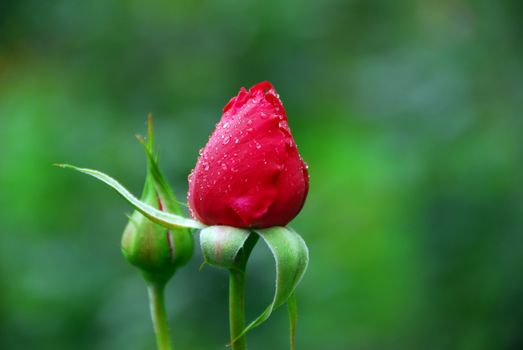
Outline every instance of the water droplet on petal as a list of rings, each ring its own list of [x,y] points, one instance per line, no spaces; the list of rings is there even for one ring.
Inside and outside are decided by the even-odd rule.
[[[230,138],[229,136],[225,136],[222,142],[224,145],[229,143],[230,139]]]
[[[225,172],[227,169],[227,165],[225,163],[221,163],[221,167]]]
[[[229,124],[229,122],[225,122],[222,127],[224,129],[228,128]]]

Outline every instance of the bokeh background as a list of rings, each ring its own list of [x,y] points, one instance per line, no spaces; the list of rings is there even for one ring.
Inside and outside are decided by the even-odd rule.
[[[283,99],[297,144],[310,167],[311,187],[307,204],[291,225],[306,238],[311,251],[311,265],[299,289],[298,349],[308,350],[380,349],[483,350],[523,350],[523,1],[390,1],[384,0],[262,1],[74,1],[0,0],[0,349],[154,349],[144,285],[137,271],[122,259],[118,242],[131,208],[110,189],[86,176],[50,166],[54,162],[68,162],[105,171],[139,194],[144,178],[144,154],[132,135],[145,132],[146,113],[154,113],[162,166],[181,201],[185,199],[187,176],[228,100],[241,88],[265,79],[273,82]],[[193,261],[176,275],[166,294],[177,349],[224,349],[227,342],[227,274],[211,267],[198,272],[202,258],[197,249]],[[249,265],[248,315],[253,318],[271,299],[274,266],[267,249],[259,245]],[[287,316],[284,308],[248,336],[251,349],[287,349]]]

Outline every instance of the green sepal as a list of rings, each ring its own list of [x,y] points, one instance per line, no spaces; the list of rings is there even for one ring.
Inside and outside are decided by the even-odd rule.
[[[250,237],[256,238],[259,236],[267,244],[275,260],[276,268],[275,294],[270,305],[235,338],[232,342],[241,337],[254,328],[266,321],[274,310],[288,301],[291,297],[302,278],[307,268],[309,257],[308,249],[302,237],[291,229],[283,227],[276,227],[254,230],[255,236],[247,230],[224,226],[210,226],[200,232],[200,242],[204,258],[206,263],[222,268],[231,269],[244,262],[241,258],[248,255],[253,245]],[[294,339],[295,317],[294,311],[289,309],[291,320],[291,339]],[[290,309],[296,305],[290,304]]]
[[[133,195],[123,186],[110,176],[99,171],[91,169],[78,167],[68,164],[54,164],[58,167],[72,169],[91,176],[105,183],[116,191],[130,204],[137,210],[152,221],[161,225],[167,228],[185,228],[202,229],[207,226],[195,220],[185,218],[179,215],[163,212],[140,200]]]
[[[147,160],[147,176],[152,178],[152,182],[154,189],[162,199],[165,206],[166,211],[181,216],[183,216],[180,206],[170,186],[163,175],[158,164],[158,154],[155,154],[154,147],[154,136],[152,126],[152,117],[149,113],[148,122],[148,134],[146,139],[140,135],[136,136],[139,142],[143,145]]]
[[[240,252],[250,235],[248,230],[227,226],[210,226],[200,231],[200,244],[205,264],[228,269],[235,268],[238,263],[238,257]]]
[[[285,227],[273,227],[265,229],[254,230],[263,240],[269,248],[272,254],[276,264],[276,271],[275,294],[272,302],[255,320],[251,322],[237,338],[241,337],[254,328],[266,321],[274,310],[288,301],[303,277],[307,268],[309,259],[309,254],[307,246],[301,236],[293,230]]]

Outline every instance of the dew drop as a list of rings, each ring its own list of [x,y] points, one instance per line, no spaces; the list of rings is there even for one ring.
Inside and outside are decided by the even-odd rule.
[[[224,129],[228,128],[229,124],[229,122],[225,122],[222,127]]]
[[[237,144],[239,143],[239,139],[237,138],[235,138],[234,143]]]
[[[225,172],[227,170],[227,166],[224,162],[222,164],[221,162],[221,167]]]
[[[210,167],[209,164],[210,163],[205,162],[204,165],[204,171],[208,171]]]
[[[225,136],[222,142],[224,145],[228,144],[230,140],[230,137],[229,136]]]

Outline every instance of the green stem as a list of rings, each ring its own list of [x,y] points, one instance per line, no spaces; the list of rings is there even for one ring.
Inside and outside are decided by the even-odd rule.
[[[290,348],[291,350],[295,350],[295,338],[296,334],[297,312],[297,302],[295,293],[292,293],[289,297],[288,302],[287,300],[290,329]]]
[[[229,308],[230,328],[231,350],[246,350],[246,337],[244,336],[236,339],[245,328],[245,270],[235,269],[231,269],[230,272],[229,295]]]
[[[168,319],[166,314],[164,298],[164,293],[165,283],[149,282],[147,284],[150,307],[151,316],[154,328],[158,350],[172,350],[170,334],[168,323]]]
[[[240,337],[239,336],[245,328],[245,285],[246,267],[248,259],[252,251],[258,240],[258,235],[254,233],[251,233],[240,253],[239,253],[234,267],[230,269],[229,292],[229,312],[230,334],[230,344],[232,350],[245,350],[247,347],[246,336],[244,335]]]

